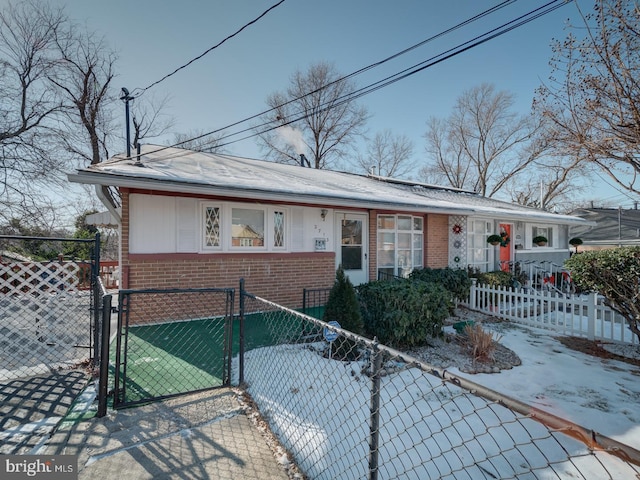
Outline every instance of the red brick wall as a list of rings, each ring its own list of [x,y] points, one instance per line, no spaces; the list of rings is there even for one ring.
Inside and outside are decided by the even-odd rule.
[[[157,288],[238,288],[240,279],[245,278],[245,291],[291,308],[302,307],[303,288],[318,288],[331,287],[335,279],[335,256],[333,252],[306,252],[302,253],[255,254],[233,253],[199,254],[130,254],[128,264],[129,268],[128,289]]]
[[[425,266],[432,268],[443,268],[448,266],[448,239],[449,235],[448,216],[440,214],[429,214],[426,216],[425,227]]]

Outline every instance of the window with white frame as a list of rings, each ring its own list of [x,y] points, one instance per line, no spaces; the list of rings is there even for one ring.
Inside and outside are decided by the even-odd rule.
[[[285,250],[287,246],[286,213],[285,209],[269,207],[250,207],[231,205],[222,206],[209,203],[205,203],[202,210],[203,214],[203,250],[221,250],[270,251]]]
[[[423,218],[406,215],[378,215],[377,222],[377,264],[378,272],[383,274],[406,277],[415,268],[421,268],[423,264]]]
[[[477,219],[468,219],[467,228],[468,228],[467,245],[467,262],[470,267],[481,272],[485,272],[489,271],[490,253],[490,249],[486,239],[492,232],[492,223],[485,220]]]
[[[534,225],[532,228],[532,234],[531,238],[532,240],[537,237],[541,236],[547,239],[546,247],[554,247],[554,240],[553,235],[554,237],[553,227],[547,226],[538,226]],[[532,247],[535,248],[539,246],[532,242]]]

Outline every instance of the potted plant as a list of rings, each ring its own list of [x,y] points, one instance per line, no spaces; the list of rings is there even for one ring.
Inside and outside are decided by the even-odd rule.
[[[496,234],[492,234],[487,238],[487,242],[495,246],[501,243],[502,239],[502,238],[500,235]]]
[[[583,244],[583,242],[581,238],[576,237],[569,239],[569,244],[575,248],[575,253],[578,253],[578,246]]]
[[[546,237],[542,236],[537,236],[532,239],[533,243],[539,246],[543,246],[546,245],[548,241]]]

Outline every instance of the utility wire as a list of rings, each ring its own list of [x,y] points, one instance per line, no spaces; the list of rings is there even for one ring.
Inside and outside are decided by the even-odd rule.
[[[165,149],[171,148],[215,134],[257,118],[314,94],[335,84],[343,81],[388,62],[425,44],[463,27],[473,22],[491,14],[507,6],[516,2],[518,0],[505,0],[499,4],[486,10],[426,39],[381,60],[361,68],[349,74],[339,78],[301,96],[288,101],[228,125],[205,133],[200,135],[153,151],[148,153],[155,153]],[[255,126],[226,136],[221,138],[225,138],[243,133],[254,128]],[[257,126],[257,128],[269,124],[265,123]],[[278,126],[286,125],[282,124]]]
[[[426,69],[476,47],[543,16],[563,6],[567,0],[554,0],[546,4],[502,25],[426,60],[385,78],[354,91],[328,104],[321,105],[320,112],[339,106],[414,75]],[[265,129],[247,136],[217,145],[222,147],[260,135],[276,129],[302,120],[309,115],[300,113],[297,118]],[[238,135],[257,128],[252,127],[218,138],[217,141]],[[261,124],[258,128],[269,125],[269,122]],[[216,133],[221,130],[211,132]]]
[[[184,69],[205,56],[209,53],[240,33],[244,30],[258,21],[270,12],[282,4],[286,0],[280,0],[278,3],[274,4],[253,20],[249,22],[233,33],[229,35],[218,43],[205,51],[185,64],[177,68],[172,72],[166,75],[160,79],[152,83],[148,86],[142,89],[135,89],[132,95],[135,99],[151,88]]]
[[[416,74],[428,68],[476,47],[553,11],[569,2],[565,0],[552,0],[552,1],[476,37],[419,63],[339,98],[337,104],[335,100],[328,104],[321,105],[320,112],[336,107],[356,99]],[[179,146],[189,141],[198,140],[205,137],[239,125],[306,97],[332,85],[382,64],[432,40],[485,16],[515,1],[508,0],[496,6],[481,13],[400,52],[327,84],[320,88],[270,109],[221,128],[211,131],[188,140],[154,150],[146,153],[156,153],[166,149]],[[254,130],[253,134],[217,145],[222,147],[258,136],[281,127],[295,123],[305,118],[309,115],[299,112],[297,118],[268,127],[256,132],[256,128],[266,127],[270,122],[240,130],[217,139],[215,141],[230,138]]]

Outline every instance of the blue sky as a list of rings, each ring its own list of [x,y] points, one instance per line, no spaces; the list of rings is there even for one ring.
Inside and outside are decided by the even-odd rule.
[[[287,0],[258,22],[193,64],[145,92],[156,97],[171,96],[167,112],[175,118],[175,131],[185,132],[196,129],[211,131],[258,113],[266,108],[265,99],[271,93],[285,89],[293,72],[319,61],[333,62],[339,72],[346,74],[384,58],[446,29],[500,2],[464,0],[398,0],[393,2],[377,0]],[[369,122],[370,135],[387,128],[409,137],[415,143],[415,165],[423,161],[425,121],[431,116],[445,117],[449,114],[458,96],[465,90],[487,81],[516,94],[518,111],[528,112],[535,90],[549,75],[550,43],[553,38],[565,38],[568,20],[577,18],[575,4],[569,3],[556,11],[460,55],[360,99],[372,116]],[[64,5],[68,15],[103,36],[119,54],[116,88],[143,89],[200,54],[259,15],[278,1],[236,0],[161,2],[154,0],[50,0],[53,4]],[[500,25],[548,2],[544,0],[519,0],[482,20],[355,78],[359,85],[367,85],[406,68]],[[602,183],[597,186],[598,200],[629,206],[632,200]],[[228,151],[237,155],[260,158],[261,154],[253,139],[228,146]],[[590,9],[591,0],[577,0],[584,10]]]

